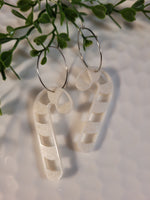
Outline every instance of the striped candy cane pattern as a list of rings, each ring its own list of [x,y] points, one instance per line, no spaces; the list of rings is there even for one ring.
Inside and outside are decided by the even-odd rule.
[[[56,109],[59,113],[65,113],[70,111],[72,107],[72,101],[70,97],[67,92],[63,89],[59,88],[54,92],[50,92],[45,90],[45,89],[40,92],[36,98],[33,107],[33,116],[36,134],[37,134],[38,143],[42,160],[42,161],[44,172],[47,178],[51,180],[58,180],[62,177],[63,173],[63,170],[57,143],[55,135],[55,131],[53,126],[50,109],[53,104],[55,105]],[[62,95],[66,95],[67,97],[67,101],[62,104],[59,104],[59,101]]]
[[[85,121],[82,123],[84,124],[80,134],[79,132],[79,134],[75,136],[74,141],[75,147],[80,151],[84,152],[88,152],[92,150],[96,142],[96,140],[101,130],[102,125],[106,115],[108,106],[111,99],[112,94],[113,84],[111,79],[109,75],[105,72],[101,70],[100,77],[98,81],[92,83],[92,84],[96,84],[96,92],[93,99],[87,116]],[[78,88],[82,87],[81,86],[78,82]],[[84,85],[82,79],[81,84],[82,82],[82,86]]]

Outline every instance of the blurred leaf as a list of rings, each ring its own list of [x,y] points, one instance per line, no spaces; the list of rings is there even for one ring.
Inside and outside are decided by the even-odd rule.
[[[0,103],[0,116],[2,116],[1,104],[1,100]]]
[[[11,12],[13,12],[11,13],[18,17],[22,19],[26,19],[25,20],[27,19],[19,12],[13,9]]]
[[[20,10],[24,12],[29,10],[32,6],[32,1],[30,0],[20,0],[17,2],[17,6],[21,9]]]
[[[14,38],[7,38],[9,37],[1,38],[0,36],[0,44],[6,43],[12,40],[14,40]]]
[[[1,61],[0,59],[0,72],[3,80],[6,80],[5,70],[5,66],[4,65]]]
[[[37,20],[36,22],[35,20],[34,24],[35,28],[40,32],[38,33],[42,33],[42,30]]]
[[[63,11],[61,11],[60,14],[60,24],[62,25],[65,19],[65,15]]]
[[[93,6],[92,9],[92,10],[96,17],[101,18],[99,19],[104,19],[106,15],[106,11],[107,11],[105,6],[103,5],[95,5],[97,6]]]
[[[50,23],[51,22],[50,19],[49,15],[46,13],[42,13],[38,20],[39,22],[43,24]]]
[[[46,10],[50,18],[56,18],[56,14],[55,13],[51,7],[47,2],[46,4]]]
[[[7,31],[10,36],[13,36],[15,32],[15,29],[13,27],[9,26],[7,26]]]
[[[31,49],[30,54],[32,57],[36,57],[39,53],[40,52],[36,50],[32,50]]]
[[[104,5],[106,9],[106,14],[109,15],[112,13],[114,5],[113,7],[113,4],[109,3],[110,4],[106,4]]]
[[[132,5],[132,9],[133,8],[138,11],[142,11],[144,8],[144,0],[138,0]]]
[[[58,46],[62,49],[67,47],[67,43],[66,40],[65,40],[58,35],[57,38]]]
[[[0,34],[0,38],[6,38],[7,36],[7,34],[1,33]]]
[[[69,38],[67,33],[60,33],[57,37],[57,41],[60,48],[62,48],[62,49],[67,47],[67,41],[70,41],[70,38]]]
[[[70,8],[67,7],[67,9],[65,6],[64,11],[65,15],[68,20],[72,22],[76,22],[75,21],[78,16],[74,9]]]
[[[70,38],[69,38],[67,33],[60,33],[59,36],[60,37],[66,41],[70,41]]]
[[[44,43],[47,38],[47,35],[41,35],[43,36],[39,36],[34,39],[34,42],[38,45],[40,45]]]
[[[136,15],[136,11],[132,8],[125,8],[120,11],[120,12],[122,16],[126,21],[131,22],[135,20],[136,20],[135,15]]]
[[[47,58],[44,56],[41,61],[42,66],[43,65],[47,62]]]
[[[0,0],[0,9],[1,9],[4,3],[4,1],[2,0]]]
[[[33,22],[33,12],[31,10],[31,12],[28,16],[26,20],[26,25],[31,25]]]
[[[94,43],[92,41],[85,38],[83,38],[83,48],[85,51],[87,46],[88,47]]]
[[[0,59],[4,66],[6,68],[10,66],[12,59],[12,50],[7,51],[3,52],[2,53],[0,57]]]

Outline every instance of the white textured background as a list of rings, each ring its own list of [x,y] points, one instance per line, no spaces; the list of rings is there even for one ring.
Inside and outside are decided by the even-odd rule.
[[[131,25],[124,23],[118,19],[123,27],[120,31],[108,18],[101,23],[90,15],[85,25],[92,28],[100,38],[103,54],[103,67],[112,77],[114,84],[114,95],[104,129],[94,152],[89,154],[75,153],[66,146],[61,147],[62,151],[66,157],[64,159],[68,161],[68,169],[62,179],[59,183],[52,183],[42,178],[39,170],[37,166],[37,156],[34,150],[34,139],[30,125],[29,118],[29,103],[31,91],[41,87],[36,75],[35,68],[36,60],[29,57],[26,44],[22,43],[22,47],[16,52],[14,64],[23,81],[14,80],[11,75],[6,82],[0,81],[0,98],[2,102],[2,109],[4,114],[0,119],[0,200],[24,200],[29,199],[36,200],[47,199],[58,200],[132,200],[150,200],[150,22],[141,15],[139,15],[136,22]],[[71,49],[66,49],[64,52],[69,66],[75,67],[77,56],[77,46],[75,44],[76,40],[74,39],[73,44],[70,44]],[[16,21],[3,9],[0,13],[0,30],[4,31],[4,24],[14,24],[19,25],[19,21]],[[76,31],[72,28],[72,37],[76,36]]]

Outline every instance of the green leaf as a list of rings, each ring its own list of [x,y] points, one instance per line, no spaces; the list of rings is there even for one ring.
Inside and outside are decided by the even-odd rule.
[[[12,50],[7,51],[3,52],[2,53],[0,57],[0,59],[4,66],[6,68],[10,66],[12,59],[12,52],[13,54]]]
[[[5,68],[4,64],[0,61],[0,69],[1,75],[4,81],[5,79],[6,81]]]
[[[38,51],[34,49],[35,50],[31,50],[30,53],[31,56],[34,57],[38,56],[39,52],[40,51]]]
[[[30,0],[20,0],[17,2],[17,6],[21,9],[20,10],[24,12],[29,10],[32,6],[32,1]]]
[[[26,20],[26,18],[19,12],[13,9],[11,12],[13,13],[11,14],[13,14],[19,18]]]
[[[44,56],[41,61],[42,66],[43,65],[47,62],[47,58]]]
[[[42,13],[38,20],[39,22],[43,24],[50,23],[50,18],[48,14],[46,13]]]
[[[15,29],[13,27],[9,26],[7,26],[7,31],[10,36],[13,36],[15,32]]]
[[[31,10],[31,12],[28,16],[26,20],[26,24],[25,22],[26,25],[31,25],[33,22],[33,12]]]
[[[60,37],[66,41],[70,41],[70,38],[69,38],[67,33],[60,33],[59,36]]]
[[[0,38],[6,38],[7,36],[7,34],[1,33],[0,34]]]
[[[2,111],[0,106],[0,116],[2,116]],[[1,102],[0,100],[0,104],[1,106]]]
[[[104,19],[106,15],[106,11],[107,11],[105,6],[103,5],[97,5],[92,7],[92,11],[95,15],[97,17],[101,19]]]
[[[77,4],[81,2],[81,0],[72,0],[72,3],[76,3]]]
[[[65,40],[61,37],[58,35],[57,38],[58,46],[62,49],[67,47],[67,43],[66,40]]]
[[[46,10],[48,14],[50,17],[51,18],[56,18],[56,14],[55,13],[51,7],[47,2],[46,4]]]
[[[14,40],[14,38],[6,38],[8,37],[2,38],[0,36],[0,44],[6,43],[12,40]]]
[[[109,15],[112,13],[114,5],[113,7],[113,4],[109,3],[110,4],[106,4],[104,5],[106,9],[106,14]]]
[[[40,45],[44,43],[47,38],[47,35],[41,35],[43,36],[39,36],[34,39],[34,42],[38,45]]]
[[[0,33],[0,45],[4,43],[8,42],[15,39],[16,38],[8,38],[7,35],[8,34]]]
[[[92,41],[85,38],[83,38],[83,48],[85,51],[87,46],[88,47],[94,43]]]
[[[61,11],[60,14],[60,24],[62,25],[65,19],[65,15],[63,11]]]
[[[122,16],[126,21],[131,22],[137,19],[135,19],[136,11],[132,8],[125,8],[120,11],[120,12]]]
[[[0,9],[1,9],[4,3],[4,1],[2,0],[0,0]]]
[[[38,21],[35,21],[34,24],[35,28],[40,32],[38,33],[42,33],[42,30],[40,26]]]
[[[70,41],[70,38],[69,38],[67,33],[60,33],[57,37],[57,41],[60,48],[62,48],[62,49],[67,47],[67,41]]]
[[[133,8],[137,11],[142,11],[144,8],[144,0],[138,0],[132,5],[132,9]]]
[[[74,9],[70,8],[64,8],[64,12],[67,19],[72,22],[76,22],[75,21],[78,16]]]

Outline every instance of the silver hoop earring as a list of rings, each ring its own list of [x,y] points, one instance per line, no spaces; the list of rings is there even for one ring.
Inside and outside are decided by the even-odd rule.
[[[64,88],[66,86],[68,77],[68,68],[66,62],[66,60],[62,52],[59,48],[54,46],[50,46],[49,48],[57,49],[62,57],[64,61],[65,65],[66,76],[65,77],[64,83],[59,87]],[[38,76],[39,79],[41,83],[45,89],[51,92],[55,92],[57,90],[55,89],[51,89],[46,86],[41,77],[39,69],[39,64],[41,53],[38,57],[37,64],[37,68],[36,69]]]
[[[83,26],[79,28],[78,33],[78,39],[77,37],[78,44],[78,48],[80,56],[81,59],[85,67],[78,75],[76,79],[76,83],[75,84],[77,88],[81,91],[84,91],[88,89],[92,86],[93,83],[97,82],[100,76],[100,72],[102,65],[102,53],[100,48],[100,44],[97,37],[92,30],[86,27]],[[80,39],[80,35],[83,35],[83,30],[87,30],[96,41],[96,42],[98,49],[100,59],[100,63],[98,65],[97,69],[90,69],[90,68],[88,64],[84,58],[81,51]],[[87,81],[82,77],[85,76],[87,77],[88,81]]]
[[[68,67],[67,67],[65,58],[63,54],[59,48],[52,46],[48,48],[53,48],[54,50],[58,50],[64,61],[66,74],[65,79],[63,83],[60,87],[56,87],[55,89],[49,88],[46,86],[40,74],[39,65],[40,58],[41,54],[39,55],[37,63],[37,72],[39,79],[41,83],[44,88],[37,96],[34,102],[33,109],[33,118],[39,146],[44,172],[47,178],[51,180],[57,180],[61,178],[63,174],[63,170],[60,156],[59,152],[56,138],[52,120],[51,115],[51,108],[54,104],[56,108],[56,110],[60,113],[68,113],[72,108],[72,100],[70,96],[65,90],[64,88],[66,85],[68,77]],[[65,96],[66,96],[65,100],[63,103],[59,103],[60,98],[61,98]]]

